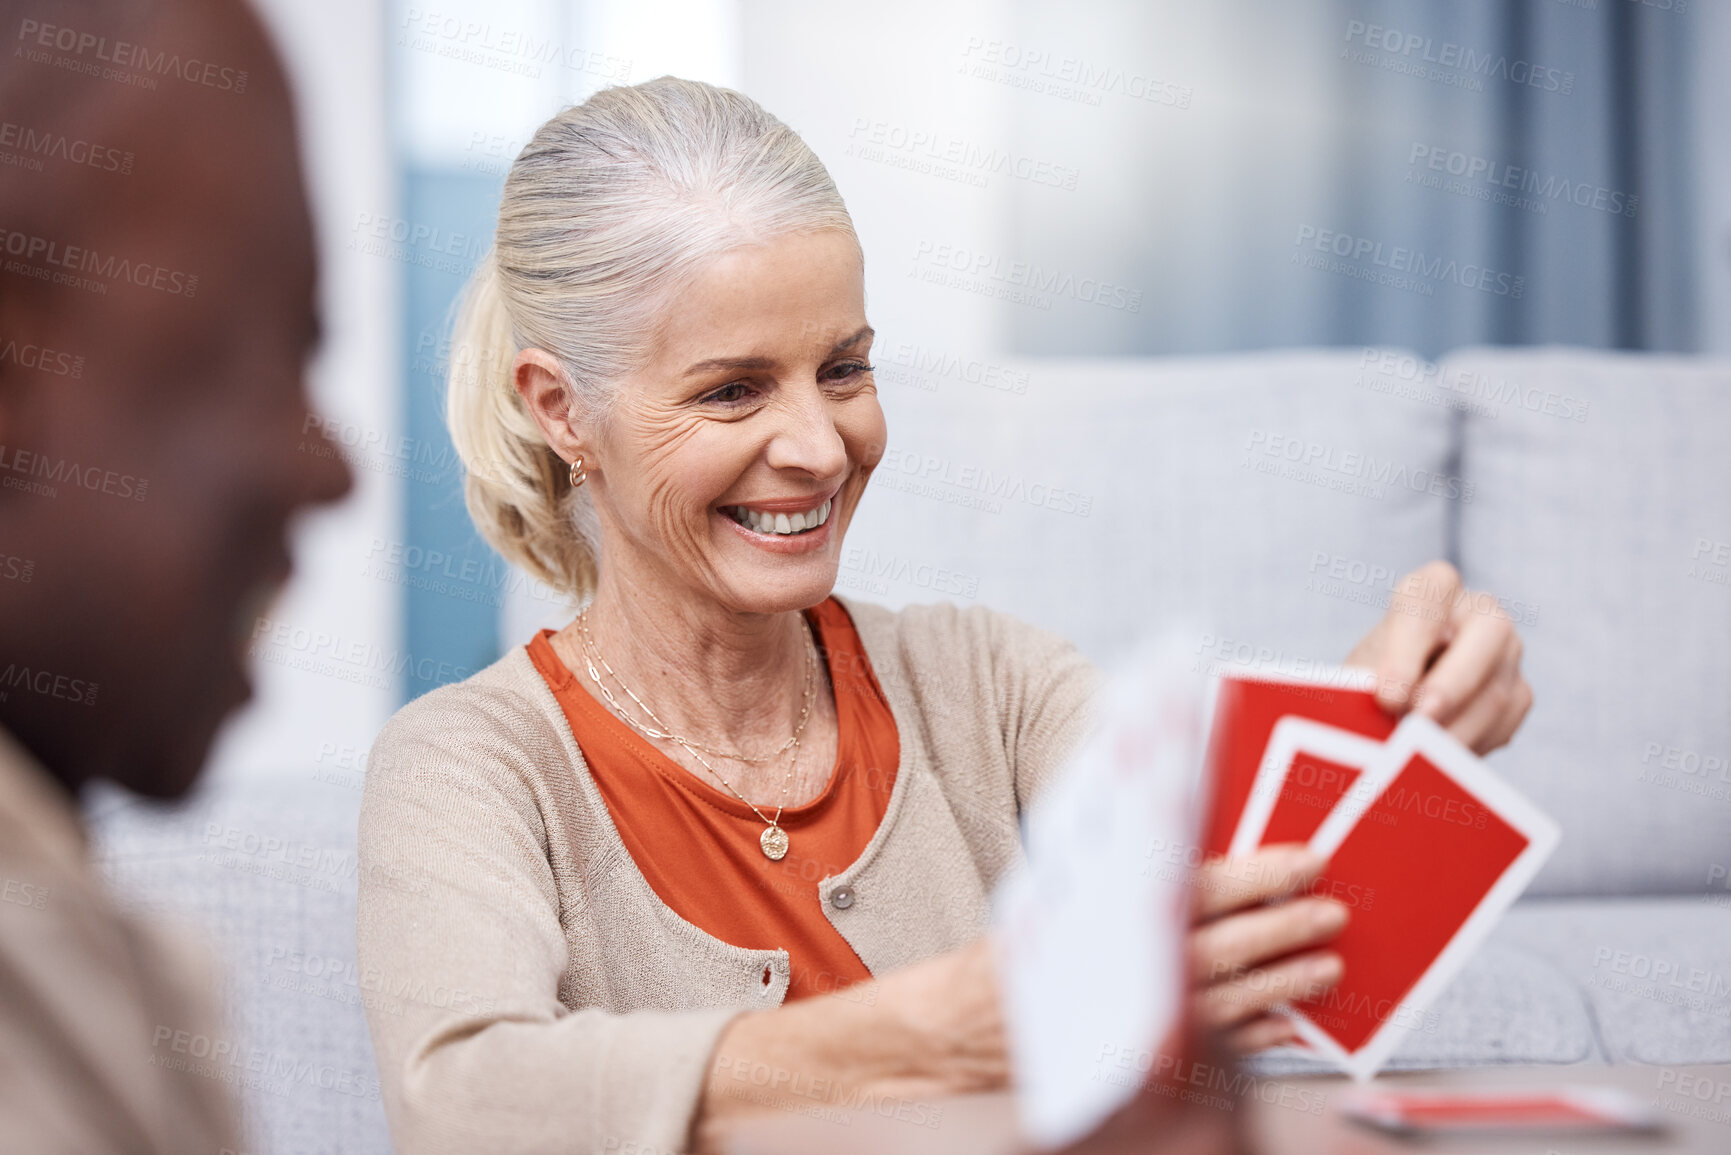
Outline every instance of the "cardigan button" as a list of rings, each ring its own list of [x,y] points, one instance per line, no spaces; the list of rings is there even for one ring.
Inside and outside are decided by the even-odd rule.
[[[843,886],[833,889],[830,895],[830,900],[835,909],[846,910],[853,904],[855,897],[854,891],[849,886]]]

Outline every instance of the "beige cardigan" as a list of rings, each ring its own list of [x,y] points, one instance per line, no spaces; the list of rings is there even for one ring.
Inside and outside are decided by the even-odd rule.
[[[359,835],[359,963],[387,1112],[399,1153],[683,1151],[716,1038],[735,1014],[779,1005],[790,981],[788,954],[725,944],[680,918],[653,893],[623,845],[556,701],[520,646],[478,675],[427,694],[403,708],[380,733],[369,759]],[[894,611],[848,599],[847,606],[899,727],[901,762],[883,822],[857,862],[813,886],[826,915],[875,975],[958,948],[984,931],[992,885],[1020,855],[1018,813],[1079,737],[1098,676],[1068,642],[991,610],[937,605]],[[845,910],[823,899],[845,884],[855,896]]]

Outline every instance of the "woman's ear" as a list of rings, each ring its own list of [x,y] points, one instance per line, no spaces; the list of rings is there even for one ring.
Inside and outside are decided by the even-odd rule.
[[[572,460],[580,454],[584,431],[578,427],[574,404],[574,387],[558,360],[543,349],[531,347],[518,352],[512,367],[513,384],[550,447],[565,460]]]

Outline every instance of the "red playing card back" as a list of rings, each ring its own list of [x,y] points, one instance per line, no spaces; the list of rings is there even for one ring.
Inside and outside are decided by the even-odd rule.
[[[1372,691],[1337,687],[1317,682],[1282,681],[1227,677],[1220,679],[1207,758],[1208,778],[1213,790],[1203,846],[1207,856],[1226,854],[1252,791],[1260,764],[1275,725],[1285,716],[1295,716],[1338,727],[1377,741],[1386,740],[1399,722],[1381,710]]]
[[[1292,1004],[1348,1051],[1356,1051],[1398,1011],[1403,1000],[1509,866],[1528,847],[1528,839],[1419,753],[1414,753],[1336,849],[1318,892],[1335,894],[1356,887],[1370,899],[1356,904],[1347,927],[1329,948],[1341,954],[1345,969],[1340,985],[1317,999]]]
[[[1361,768],[1345,765],[1301,750],[1293,759],[1259,844],[1308,843],[1335,806],[1362,774]]]

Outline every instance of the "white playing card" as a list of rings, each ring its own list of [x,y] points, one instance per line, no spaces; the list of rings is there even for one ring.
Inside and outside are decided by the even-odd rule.
[[[1041,1148],[1061,1146],[1084,1137],[1133,1096],[1161,1046],[1182,1022],[1187,987],[1183,951],[1189,916],[1188,878],[1151,854],[1154,847],[1197,845],[1205,689],[1181,644],[1164,643],[1145,650],[1107,688],[1097,726],[1066,772],[1043,793],[1025,819],[1026,865],[1010,874],[994,895],[994,929],[1020,1119],[1025,1136]]]

